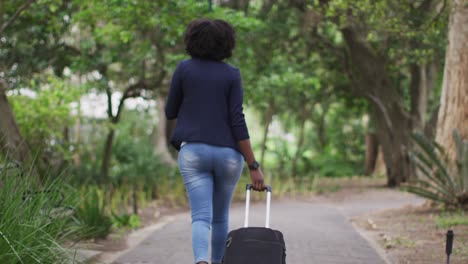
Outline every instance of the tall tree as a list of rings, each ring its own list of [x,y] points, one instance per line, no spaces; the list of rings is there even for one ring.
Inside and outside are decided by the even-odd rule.
[[[60,74],[69,61],[66,48],[60,40],[63,32],[67,29],[68,21],[63,20],[64,15],[70,17],[71,6],[68,1],[48,0],[42,1],[40,5],[31,0],[26,1],[0,1],[0,8],[2,12],[0,18],[0,35],[2,39],[0,43],[1,47],[0,54],[0,150],[9,154],[13,159],[24,162],[30,160],[31,155],[27,140],[22,136],[7,96],[7,91],[21,87],[32,74],[40,72],[49,67],[53,68],[56,72]],[[44,22],[45,17],[49,18]]]
[[[355,96],[365,98],[371,106],[372,115],[375,115],[377,137],[379,142],[382,146],[383,154],[387,169],[388,186],[396,186],[403,182],[408,180],[411,173],[411,167],[406,153],[410,145],[410,135],[414,128],[413,124],[420,124],[426,110],[427,92],[420,90],[428,86],[422,84],[420,65],[431,59],[439,46],[440,41],[427,42],[427,38],[434,39],[441,35],[440,20],[434,18],[435,8],[434,1],[430,0],[404,4],[398,1],[388,0],[379,0],[372,3],[365,1],[326,1],[319,1],[318,5],[308,4],[304,1],[289,1],[292,5],[308,15],[310,23],[308,30],[308,36],[318,45],[327,47],[334,52],[334,56],[341,61],[342,68],[351,83],[350,90]],[[416,64],[412,76],[408,72],[411,64]],[[411,77],[413,77],[413,91],[409,92],[410,88]],[[341,32],[341,37],[337,38],[332,32]],[[417,46],[417,49],[406,49],[412,45]]]
[[[5,92],[5,88],[1,87],[2,85],[0,84],[0,147],[0,151],[5,152],[11,158],[15,160],[23,162],[28,161],[31,157],[30,149],[27,143],[23,138],[21,134],[14,115],[10,104],[8,100]]]
[[[8,86],[3,74],[0,83],[0,150],[6,151],[14,159],[20,161],[25,161],[30,158],[30,151],[26,141],[25,142],[21,134],[10,104],[6,95],[6,91]],[[6,29],[17,19],[22,12],[28,8],[34,1],[30,0],[17,8],[15,12],[4,22],[3,21],[0,30],[0,37]],[[3,3],[2,5],[2,10],[5,8]]]
[[[468,139],[468,1],[464,0],[453,0],[451,9],[449,26],[448,43],[445,65],[440,108],[437,128],[436,141],[444,147],[449,158],[453,160],[456,154],[455,143],[452,136],[454,129],[458,129],[460,136],[464,139]]]

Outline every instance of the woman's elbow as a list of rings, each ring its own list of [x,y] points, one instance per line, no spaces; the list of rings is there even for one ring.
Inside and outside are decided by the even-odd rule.
[[[169,120],[172,120],[177,118],[177,112],[175,111],[171,111],[170,109],[166,108],[165,111],[166,118]]]

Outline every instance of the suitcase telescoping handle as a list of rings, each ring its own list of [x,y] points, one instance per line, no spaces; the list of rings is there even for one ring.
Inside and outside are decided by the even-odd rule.
[[[244,227],[248,227],[249,214],[250,204],[250,193],[253,188],[253,184],[247,184],[246,187],[246,193],[247,191],[246,198],[246,205],[245,214]],[[270,223],[270,212],[271,198],[271,194],[272,190],[271,186],[266,186],[265,190],[267,191],[267,199],[266,214],[266,218],[265,227],[269,229]]]

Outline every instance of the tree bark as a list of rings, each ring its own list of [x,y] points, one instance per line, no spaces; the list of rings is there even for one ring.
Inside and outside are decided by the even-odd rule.
[[[297,170],[297,166],[300,155],[301,157],[303,147],[305,130],[306,120],[307,120],[305,114],[304,115],[302,118],[300,126],[299,135],[296,152],[293,159],[292,164],[292,174],[293,178],[296,178]],[[303,109],[303,112],[304,111],[306,109]]]
[[[410,87],[411,101],[411,123],[413,131],[417,132],[421,132],[425,131],[426,126],[427,114],[428,110],[429,96],[431,92],[434,88],[436,84],[437,76],[437,68],[436,61],[426,64],[418,65],[413,63],[410,67],[411,81]]]
[[[449,30],[444,73],[441,101],[439,112],[436,136],[436,141],[444,147],[449,159],[454,161],[456,154],[455,143],[452,136],[454,128],[458,130],[462,139],[468,139],[468,2],[465,0],[452,0],[452,9],[450,15]]]
[[[403,98],[393,86],[385,67],[385,58],[377,54],[359,34],[355,28],[348,27],[341,30],[348,49],[346,60],[347,73],[352,83],[353,92],[366,98],[372,106],[376,117],[377,136],[382,148],[384,158],[387,169],[387,182],[388,186],[393,187],[398,186],[409,178],[410,172],[410,164],[406,149],[409,144],[409,138],[411,131],[410,116],[404,109]]]
[[[107,135],[105,144],[104,148],[103,157],[101,168],[101,182],[103,182],[108,178],[110,165],[112,154],[112,149],[115,136],[115,130],[114,128],[110,128],[110,130]]]
[[[75,167],[76,167],[80,166],[81,162],[80,154],[79,150],[81,139],[80,132],[81,134],[81,98],[78,100],[77,113],[74,129],[74,136],[73,143],[75,147],[74,150],[73,159],[73,163]]]
[[[322,108],[322,111],[314,122],[317,124],[317,134],[320,151],[324,151],[326,147],[328,144],[328,140],[326,132],[326,116],[328,112],[329,108],[329,104],[327,103],[323,103],[321,104]]]
[[[425,123],[426,114],[427,108],[427,86],[426,65],[419,65],[413,64],[410,66],[411,82],[410,86],[411,102],[411,109],[412,125],[413,131],[423,131]]]
[[[161,96],[156,96],[156,100],[158,112],[158,123],[153,131],[152,136],[152,141],[155,149],[155,153],[161,158],[164,163],[171,165],[176,165],[176,162],[169,151],[168,146],[168,142],[166,133],[167,131],[166,127],[167,121],[165,115],[165,109],[164,111],[165,101]]]
[[[261,152],[260,164],[264,164],[264,158],[266,151],[267,148],[266,145],[268,137],[269,128],[271,124],[273,116],[273,106],[272,108],[271,104],[265,113],[264,122],[265,120],[263,135],[262,143]]]
[[[370,175],[374,172],[376,165],[377,158],[378,152],[378,148],[379,146],[376,134],[372,133],[368,133],[365,140],[366,144],[365,165],[365,175]]]
[[[372,173],[375,175],[386,175],[387,171],[387,170],[384,159],[383,158],[383,154],[382,147],[378,145],[378,149],[376,159],[375,167]]]
[[[387,123],[384,120],[381,113],[377,113],[377,136],[382,148],[383,157],[385,162],[387,173],[387,185],[390,187],[395,187],[408,180],[411,174],[411,170],[410,161],[407,153],[407,149],[409,145],[411,129],[409,118],[396,109],[388,111],[392,126],[389,128]]]
[[[437,126],[439,107],[436,107],[438,108],[434,110],[425,127],[424,134],[426,137],[432,140],[435,140],[435,137]]]
[[[19,161],[23,163],[31,161],[31,155],[29,147],[27,143],[23,138],[21,134],[11,107],[9,103],[4,89],[0,86],[0,149],[7,152],[5,153],[13,159]]]

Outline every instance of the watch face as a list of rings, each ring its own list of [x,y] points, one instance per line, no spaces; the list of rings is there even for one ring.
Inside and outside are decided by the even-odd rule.
[[[249,164],[249,168],[252,169],[256,170],[257,169],[261,166],[260,165],[257,161],[254,161],[250,166]]]

